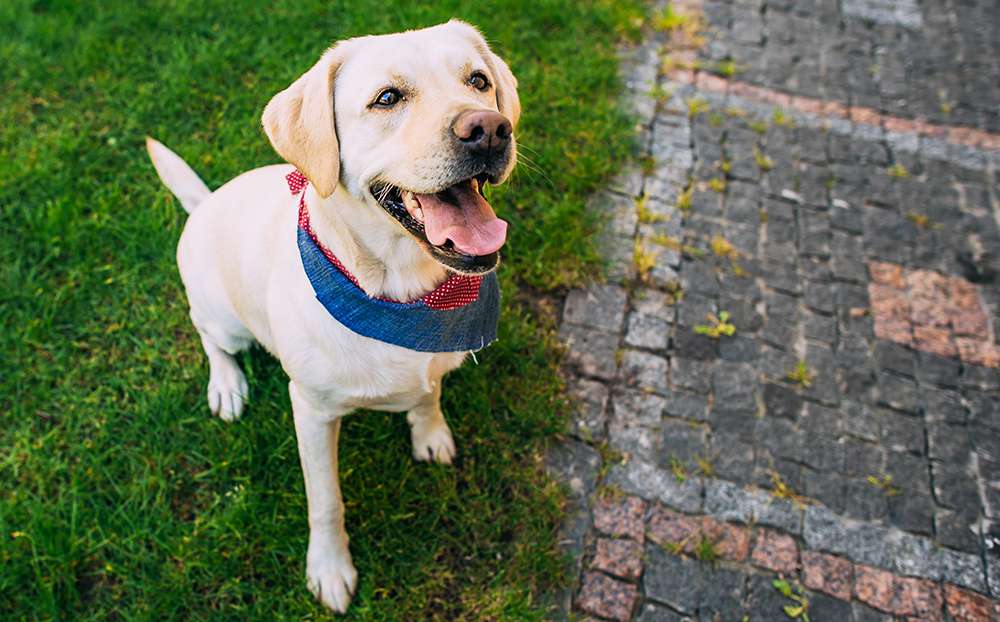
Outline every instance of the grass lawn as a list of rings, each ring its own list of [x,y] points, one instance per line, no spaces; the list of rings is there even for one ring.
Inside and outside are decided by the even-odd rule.
[[[510,0],[500,3],[442,0],[433,7],[367,0],[281,2],[4,0],[0,5],[0,494],[0,618],[11,619],[98,620],[314,619],[327,617],[305,588],[306,512],[285,377],[277,363],[258,350],[241,357],[252,389],[249,412],[232,426],[210,416],[204,396],[208,368],[190,321],[173,254],[186,215],[156,178],[142,146],[149,133],[181,153],[213,188],[246,169],[278,161],[258,126],[266,101],[311,65],[330,42],[343,37],[426,26],[458,15],[480,26],[520,79],[524,114],[519,136],[526,162],[507,187],[495,190],[492,203],[512,225],[501,277],[505,295],[500,341],[446,380],[444,407],[460,448],[455,468],[413,463],[404,417],[377,413],[348,418],[341,439],[341,477],[359,586],[348,620],[544,619],[540,595],[563,580],[554,532],[560,518],[561,492],[540,471],[540,451],[564,423],[551,318],[531,314],[527,300],[579,282],[600,267],[591,244],[595,222],[583,209],[585,199],[630,153],[630,122],[618,107],[613,44],[634,29],[641,1]]]

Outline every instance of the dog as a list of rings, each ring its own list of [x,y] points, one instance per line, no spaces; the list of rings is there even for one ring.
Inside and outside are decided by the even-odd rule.
[[[483,187],[506,181],[518,159],[514,132],[521,113],[516,77],[473,26],[454,20],[426,29],[344,40],[329,48],[312,68],[271,99],[262,113],[263,129],[275,150],[289,164],[266,166],[241,174],[213,192],[179,156],[150,137],[146,147],[160,178],[190,214],[178,244],[177,260],[194,324],[209,362],[208,405],[226,422],[239,418],[247,402],[248,385],[234,355],[256,342],[277,358],[290,379],[289,391],[308,505],[309,541],[306,562],[307,587],[325,607],[345,613],[358,580],[344,527],[344,508],[339,487],[337,451],[341,417],[358,408],[407,413],[414,459],[450,464],[457,451],[440,406],[442,377],[495,338],[499,299],[495,273],[508,228],[484,198]]]

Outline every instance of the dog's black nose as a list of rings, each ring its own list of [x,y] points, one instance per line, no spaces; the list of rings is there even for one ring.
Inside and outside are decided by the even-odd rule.
[[[512,133],[512,126],[510,121],[500,113],[488,110],[470,110],[462,113],[456,118],[452,126],[453,133],[465,147],[476,153],[493,151],[497,152],[506,147],[510,140]]]

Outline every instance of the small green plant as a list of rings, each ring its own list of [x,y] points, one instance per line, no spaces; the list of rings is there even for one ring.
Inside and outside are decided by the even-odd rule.
[[[640,163],[641,169],[644,175],[648,176],[652,174],[655,170],[657,164],[656,160],[652,155],[646,154],[640,158]]]
[[[725,311],[721,311],[717,316],[714,314],[708,314],[707,318],[711,324],[707,325],[695,325],[694,332],[698,334],[707,336],[714,339],[719,339],[723,336],[731,336],[735,334],[736,330],[735,326],[729,322],[730,314]]]
[[[696,461],[698,470],[701,475],[708,478],[714,477],[716,472],[714,466],[708,457],[703,456],[699,456]]]
[[[603,484],[597,488],[597,496],[602,499],[607,500],[617,500],[621,499],[625,496],[625,492],[619,487],[613,484]]]
[[[671,4],[653,17],[653,28],[670,34],[671,45],[688,49],[700,47],[704,44],[704,37],[700,35],[704,28],[704,19],[700,13],[679,11]]]
[[[758,147],[754,146],[754,155],[755,161],[762,172],[767,172],[773,169],[774,163],[772,159],[761,151]]]
[[[888,168],[888,174],[892,177],[897,179],[901,179],[909,177],[909,172],[903,164],[897,162]]]
[[[616,464],[622,464],[626,459],[625,455],[615,448],[610,445],[606,440],[595,447],[601,458],[601,465],[598,474],[598,479],[603,480],[609,469]]]
[[[779,127],[794,127],[794,120],[789,116],[785,110],[781,108],[774,108],[772,115],[772,122]]]
[[[721,114],[717,112],[713,111],[708,114],[708,122],[711,127],[715,128],[719,128],[723,126],[725,122],[725,117]]]
[[[689,26],[695,18],[692,15],[676,10],[672,4],[668,4],[663,10],[653,17],[652,23],[654,28],[661,31],[668,32],[684,29]]]
[[[746,111],[736,106],[728,106],[725,110],[725,114],[730,117],[735,118],[746,118]]]
[[[716,257],[722,257],[726,259],[735,259],[741,255],[732,244],[730,241],[720,235],[712,236],[712,240],[710,243],[712,250]]]
[[[769,218],[768,213],[765,208],[764,210],[762,207],[759,211],[759,218],[761,223],[767,223]]]
[[[636,270],[636,273],[640,280],[644,282],[648,281],[650,271],[656,265],[657,257],[657,253],[646,248],[642,239],[638,238],[634,241],[633,258],[633,264]]]
[[[667,282],[665,289],[671,300],[671,304],[678,304],[684,299],[684,290],[680,283],[674,279]]]
[[[913,212],[908,212],[906,215],[907,219],[914,223],[917,227],[924,230],[936,227],[935,223],[927,216]]]
[[[770,125],[764,120],[753,120],[748,122],[748,127],[757,134],[762,135],[766,133]]]
[[[866,479],[867,482],[882,490],[886,496],[892,497],[901,494],[901,491],[893,485],[893,479],[891,475],[885,474],[881,476],[869,475]]]
[[[731,60],[724,60],[717,63],[715,70],[718,74],[731,79],[737,72],[738,68],[735,62]]]
[[[677,70],[694,70],[698,68],[698,61],[690,61],[683,57],[679,57],[671,54],[668,54],[663,57],[661,64],[661,73],[669,74]]]
[[[640,223],[651,224],[665,220],[665,216],[652,211],[647,207],[648,199],[647,195],[644,194],[635,200],[637,216]]]
[[[687,480],[688,476],[687,470],[683,463],[674,456],[670,456],[669,465],[671,472],[678,483],[683,483]]]
[[[940,105],[940,109],[943,115],[948,116],[952,113],[953,109],[953,105],[949,100],[945,89],[939,89],[938,94]]]
[[[714,564],[717,562],[720,556],[715,542],[702,533],[695,547],[695,555],[698,560],[705,563]]]
[[[772,583],[773,587],[786,598],[794,602],[784,606],[783,610],[787,617],[794,620],[801,620],[801,622],[810,622],[809,611],[809,602],[805,595],[801,586],[798,586],[797,590],[793,590],[792,586],[785,579],[775,579]]]
[[[688,212],[691,207],[691,202],[694,189],[694,185],[693,181],[689,179],[687,184],[679,195],[676,204],[677,209],[683,212]]]
[[[740,265],[739,261],[740,253],[728,240],[719,235],[714,235],[710,242],[710,247],[714,255],[721,258],[728,259],[730,268],[732,269],[734,275],[738,277],[743,277],[747,276],[746,270]]]
[[[719,161],[718,166],[719,170],[724,174],[727,175],[731,172],[732,166],[731,162],[728,158],[724,157]]]
[[[801,385],[806,388],[810,387],[815,376],[815,374],[808,366],[804,360],[799,360],[793,369],[788,372],[786,377],[790,382]]]
[[[693,246],[684,244],[677,239],[663,234],[656,234],[651,239],[652,242],[673,251],[684,253],[696,259],[703,258],[705,253],[703,250]]]
[[[664,85],[657,84],[650,90],[649,95],[659,103],[663,103],[667,101],[673,96],[673,90],[663,86]]]
[[[789,500],[799,507],[803,507],[810,502],[808,498],[799,494],[786,483],[777,471],[772,470],[770,476],[772,483],[772,495],[777,498]]]
[[[710,189],[720,194],[725,192],[727,185],[725,179],[720,177],[709,180],[708,184]]]
[[[661,546],[669,553],[674,556],[678,556],[683,555],[686,544],[682,541],[664,541]]]
[[[708,101],[701,97],[694,97],[686,100],[688,118],[691,119],[695,118],[708,111],[710,108]]]

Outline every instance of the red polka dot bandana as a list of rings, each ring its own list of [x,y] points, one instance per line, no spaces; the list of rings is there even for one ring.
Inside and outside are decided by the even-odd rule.
[[[357,279],[317,237],[311,226],[304,191],[309,181],[297,169],[285,176],[291,194],[300,194],[298,220],[298,243],[303,264],[318,299],[337,320],[359,334],[419,351],[437,352],[478,350],[495,340],[499,313],[500,294],[496,275],[474,276],[453,274],[433,291],[416,300],[406,302],[368,296],[360,286]]]

